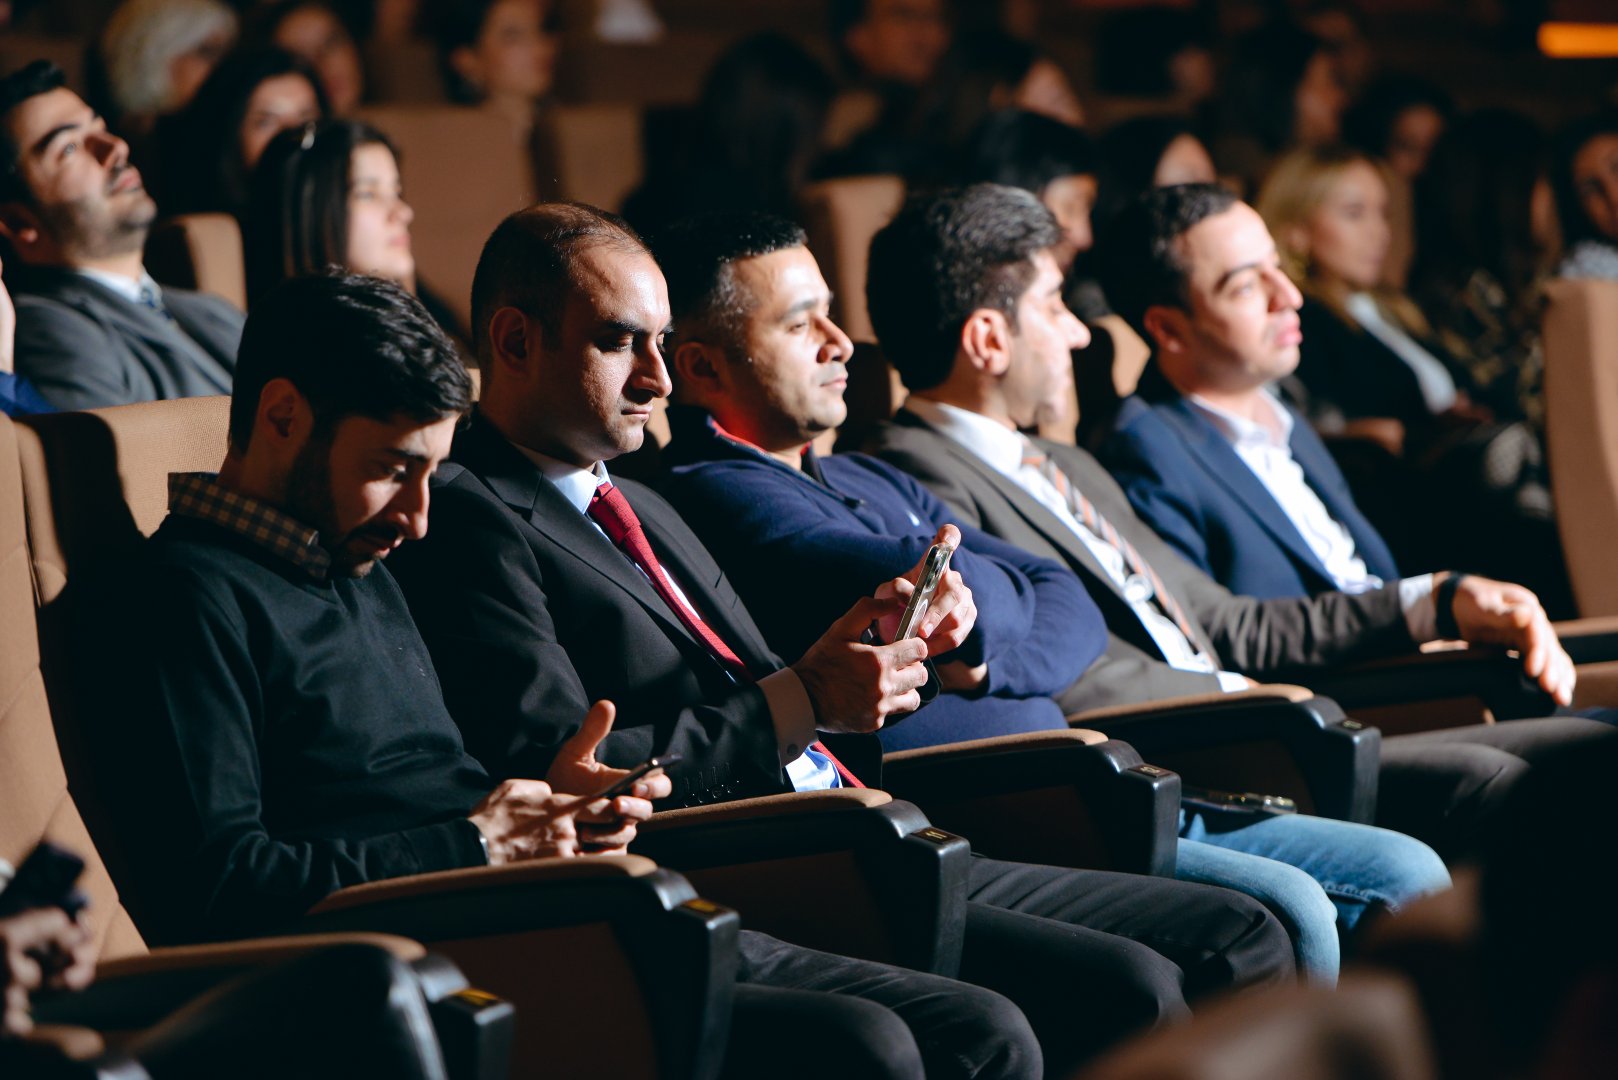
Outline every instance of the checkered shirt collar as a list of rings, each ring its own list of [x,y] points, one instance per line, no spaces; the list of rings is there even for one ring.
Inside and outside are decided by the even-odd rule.
[[[208,522],[233,532],[302,570],[318,583],[328,581],[331,561],[330,553],[320,545],[318,532],[270,505],[232,490],[219,483],[215,473],[172,473],[169,477],[169,508],[172,513]]]

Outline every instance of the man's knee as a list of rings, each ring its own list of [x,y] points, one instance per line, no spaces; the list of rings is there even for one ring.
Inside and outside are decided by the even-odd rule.
[[[826,1061],[836,1062],[838,1073],[877,1080],[921,1080],[928,1075],[920,1049],[907,1024],[890,1009],[878,1003],[847,995],[746,984],[737,987],[730,1038],[723,1073],[724,1080],[745,1080],[762,1075],[807,1080],[824,1075]],[[814,1054],[802,1055],[798,1044],[807,1032],[813,1035]]]

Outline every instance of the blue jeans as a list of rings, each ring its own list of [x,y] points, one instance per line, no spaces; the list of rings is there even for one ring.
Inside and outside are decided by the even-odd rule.
[[[1300,972],[1313,983],[1334,985],[1341,957],[1341,945],[1372,905],[1394,910],[1413,899],[1450,887],[1450,877],[1441,859],[1426,845],[1403,834],[1375,827],[1298,814],[1263,816],[1183,812],[1176,875],[1180,879],[1235,888],[1264,902],[1293,935]]]

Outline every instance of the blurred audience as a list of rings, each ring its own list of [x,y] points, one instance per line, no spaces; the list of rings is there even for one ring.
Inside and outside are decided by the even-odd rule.
[[[231,9],[219,0],[126,0],[109,19],[99,37],[95,67],[105,100],[96,102],[114,129],[127,137],[139,138],[148,135],[159,118],[186,107],[233,44],[237,34],[237,19]]]
[[[755,210],[795,218],[798,214],[797,198],[819,148],[819,136],[833,93],[833,82],[821,65],[798,44],[779,34],[761,34],[743,40],[722,54],[704,81],[700,99],[669,161],[652,160],[652,176],[624,203],[624,216],[644,233],[650,233],[683,216],[710,210]]]
[[[1444,348],[1467,368],[1477,396],[1500,418],[1529,419],[1538,429],[1543,423],[1540,281],[1557,241],[1554,208],[1546,175],[1547,141],[1535,122],[1519,113],[1491,108],[1454,120],[1438,145],[1416,189],[1417,248],[1410,289]]]
[[[1564,256],[1556,271],[1558,277],[1618,280],[1618,110],[1609,110],[1573,124],[1558,141],[1549,172],[1564,244]]]
[[[1254,187],[1277,155],[1294,145],[1313,146],[1332,143],[1340,137],[1342,115],[1349,102],[1326,42],[1289,22],[1271,22],[1236,41],[1225,75],[1213,152],[1221,174],[1236,176]]]
[[[443,0],[436,9],[435,26],[442,67],[452,99],[463,104],[479,105],[507,118],[525,139],[535,126],[536,109],[548,96],[553,85],[559,43],[554,10],[549,0]]]
[[[61,70],[41,60],[0,81],[0,239],[11,258],[6,272],[17,306],[16,366],[54,407],[76,409],[230,391],[242,314],[219,297],[159,286],[144,269],[143,246],[158,209],[129,158],[129,148],[82,99],[65,87]]]
[[[418,295],[440,326],[460,341],[467,339],[447,305],[419,289],[410,233],[414,213],[404,198],[396,148],[384,133],[360,121],[336,119],[283,132],[270,142],[252,178],[243,240],[250,307],[283,280],[319,273],[332,266],[389,280]]]
[[[1188,121],[1172,116],[1151,116],[1132,119],[1110,127],[1099,139],[1096,201],[1092,218],[1098,230],[1116,213],[1141,193],[1152,188],[1188,183],[1213,182],[1218,178],[1212,158]]]
[[[253,22],[252,37],[255,42],[273,44],[299,57],[319,75],[331,115],[343,116],[352,112],[362,101],[365,91],[364,72],[354,32],[332,5],[322,0],[286,0],[262,9]]]
[[[1216,94],[1218,75],[1205,18],[1179,7],[1148,6],[1110,14],[1100,25],[1096,43],[1096,90],[1114,96],[1158,99],[1174,105],[1177,110],[1189,116]]]
[[[186,110],[159,126],[157,145],[162,156],[158,189],[167,213],[225,212],[240,218],[246,210],[250,174],[271,139],[281,131],[321,120],[328,112],[324,91],[312,68],[292,54],[274,46],[241,50],[226,58]]]
[[[1370,85],[1343,117],[1343,141],[1385,162],[1394,174],[1413,183],[1425,170],[1432,151],[1454,114],[1454,103],[1439,87],[1424,79],[1402,76],[1391,76]]]

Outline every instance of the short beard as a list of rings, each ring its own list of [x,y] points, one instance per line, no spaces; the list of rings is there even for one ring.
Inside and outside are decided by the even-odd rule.
[[[336,534],[336,512],[331,490],[330,457],[334,434],[318,425],[294,459],[287,478],[286,511],[301,523],[317,530],[319,542],[331,557],[330,576],[362,577],[369,573],[375,561],[371,559],[356,565],[345,560],[342,551],[342,542],[347,538]]]
[[[156,203],[147,196],[144,201],[130,207],[122,219],[112,218],[90,209],[90,200],[86,198],[51,207],[39,207],[38,211],[47,231],[63,251],[75,257],[97,259],[139,252],[143,249],[150,227],[156,216]]]

